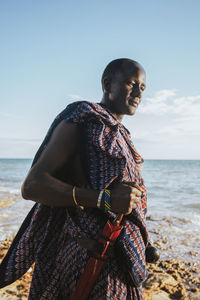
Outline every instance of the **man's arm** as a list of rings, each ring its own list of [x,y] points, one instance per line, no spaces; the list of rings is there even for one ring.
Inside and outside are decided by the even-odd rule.
[[[36,163],[33,166],[30,170],[21,188],[22,195],[24,199],[31,200],[48,206],[63,207],[71,207],[76,205],[73,200],[72,191],[73,186],[62,181],[54,177],[53,174],[72,159],[73,155],[76,151],[78,146],[78,127],[74,124],[63,121],[55,128],[49,142]],[[130,213],[140,199],[141,193],[137,188],[133,186],[133,183],[121,183],[111,191],[111,210],[117,213],[121,213],[126,214]],[[97,202],[99,191],[81,188],[76,188],[76,197],[80,206],[89,207],[97,207]]]
[[[78,140],[78,129],[76,125],[65,121],[62,121],[55,129],[49,142],[38,160],[30,170],[21,188],[23,198],[27,199],[50,206],[74,206],[72,194],[72,185],[63,182],[53,176],[53,174],[72,159],[73,155],[77,150]],[[77,195],[77,200],[81,205],[81,200],[84,201],[85,206],[96,206],[96,202],[93,200],[98,198],[98,191],[91,190],[89,194],[86,189],[82,189],[81,199]],[[77,189],[77,193],[78,195],[78,187]]]

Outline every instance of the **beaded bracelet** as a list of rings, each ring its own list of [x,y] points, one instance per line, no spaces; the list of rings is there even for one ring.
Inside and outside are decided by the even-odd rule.
[[[100,208],[101,206],[102,197],[104,192],[104,190],[101,190],[98,197],[97,203],[97,207]]]
[[[111,209],[111,196],[110,198],[111,194],[111,191],[107,189],[104,189],[104,207],[105,211],[110,211]]]

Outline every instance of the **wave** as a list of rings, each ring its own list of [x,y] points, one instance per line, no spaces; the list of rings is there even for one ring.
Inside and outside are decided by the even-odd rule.
[[[200,203],[192,203],[188,204],[185,204],[184,207],[197,209],[200,210]]]
[[[21,192],[20,188],[13,188],[4,186],[0,186],[0,192],[12,194],[20,194]]]

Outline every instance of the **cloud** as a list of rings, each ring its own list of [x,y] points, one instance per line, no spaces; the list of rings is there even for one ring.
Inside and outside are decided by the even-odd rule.
[[[176,95],[176,91],[175,89],[171,90],[169,90],[163,89],[165,90],[161,90],[156,92],[154,97],[153,98],[147,97],[147,100],[150,101],[156,102],[158,103],[166,101],[171,97],[175,96]]]
[[[168,114],[192,117],[200,117],[200,95],[195,96],[191,96],[177,97],[177,90],[162,90],[157,92],[156,92],[154,96],[152,97],[148,97],[144,98],[144,103],[141,104],[139,108],[139,112],[143,114],[159,115],[160,116]]]
[[[162,90],[157,92],[156,92],[154,96],[145,98],[139,109],[140,115],[142,115],[146,118],[151,117],[155,117],[155,123],[157,119],[158,125],[158,129],[154,130],[153,131],[154,138],[157,134],[161,139],[167,135],[173,138],[182,137],[189,137],[195,136],[200,138],[200,95],[194,96],[187,96],[177,97],[177,90]],[[147,130],[151,136],[150,130]],[[151,119],[150,123],[153,121]],[[147,136],[149,134],[146,132]]]
[[[198,137],[200,141],[200,116],[199,114],[199,118],[192,116],[176,118],[173,120],[168,124],[164,126],[157,131],[158,134],[164,134],[169,135],[176,138],[182,136],[183,138],[190,137]]]
[[[127,116],[123,122],[126,127],[131,131],[132,138],[137,150],[146,158],[190,159],[200,159],[200,95],[192,96],[191,95],[179,97],[177,90],[162,90],[157,92],[151,97],[144,98],[134,118]]]

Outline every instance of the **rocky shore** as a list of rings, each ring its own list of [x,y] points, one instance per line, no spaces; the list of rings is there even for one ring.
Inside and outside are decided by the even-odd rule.
[[[198,263],[188,263],[181,261],[177,259],[171,259],[169,260],[162,260],[155,264],[148,264],[148,269],[149,275],[147,280],[144,285],[144,290],[145,300],[160,300],[175,299],[180,300],[184,299],[193,300],[200,300],[200,286],[199,271],[199,267]]]
[[[177,259],[170,259],[168,260],[161,260],[155,264],[148,264],[149,277],[148,278],[144,285],[144,300],[165,300],[169,299],[186,300],[200,300],[200,293],[199,262],[184,262]],[[28,298],[29,288],[34,266],[32,266],[29,270],[21,279],[10,285],[0,290],[0,300],[9,300],[22,299],[24,300]],[[6,253],[13,239],[8,239],[0,244],[0,261],[2,260]],[[157,241],[157,246],[159,249],[159,244]]]

